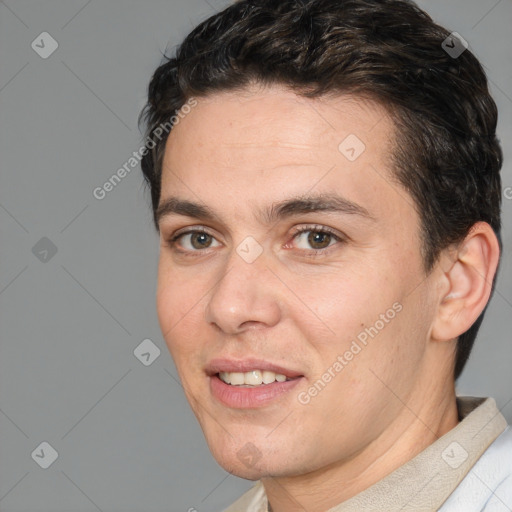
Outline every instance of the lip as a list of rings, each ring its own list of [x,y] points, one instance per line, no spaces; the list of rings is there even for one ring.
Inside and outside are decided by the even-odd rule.
[[[210,391],[213,397],[224,406],[236,409],[253,409],[260,408],[286,396],[304,379],[304,375],[300,372],[262,359],[248,358],[241,360],[218,358],[210,361],[205,370],[208,378]],[[240,387],[227,384],[219,378],[218,372],[247,372],[255,369],[271,371],[277,374],[285,375],[290,380],[252,387]]]
[[[218,358],[210,361],[205,370],[208,376],[213,376],[220,372],[247,372],[253,370],[264,370],[271,371],[277,374],[281,374],[291,379],[303,376],[301,372],[289,368],[285,368],[277,364],[260,359],[252,358],[246,358],[242,360],[229,359],[225,358]]]
[[[229,385],[224,382],[216,374],[209,377],[210,385],[210,391],[214,398],[219,401],[222,405],[232,408],[239,409],[253,409],[262,407],[288,394],[302,381],[304,377],[298,377],[288,381],[271,383],[253,387],[241,387]]]

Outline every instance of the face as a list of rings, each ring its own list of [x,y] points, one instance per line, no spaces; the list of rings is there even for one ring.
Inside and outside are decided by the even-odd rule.
[[[160,326],[182,382],[188,400],[202,428],[213,455],[225,469],[245,478],[300,475],[352,458],[392,428],[404,403],[392,399],[391,391],[405,400],[422,386],[418,378],[432,321],[432,294],[420,255],[419,221],[412,199],[393,179],[389,162],[393,125],[384,109],[373,103],[349,96],[311,100],[302,98],[281,86],[220,93],[204,98],[176,125],[168,139],[163,166],[159,224],[161,239],[157,299]]]

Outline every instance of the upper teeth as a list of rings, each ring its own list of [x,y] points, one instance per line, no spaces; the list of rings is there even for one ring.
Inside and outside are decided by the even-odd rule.
[[[282,374],[276,374],[275,372],[264,370],[254,370],[246,372],[220,372],[219,375],[220,379],[226,383],[233,385],[256,385],[273,383],[274,381],[283,382],[287,380],[286,376]]]

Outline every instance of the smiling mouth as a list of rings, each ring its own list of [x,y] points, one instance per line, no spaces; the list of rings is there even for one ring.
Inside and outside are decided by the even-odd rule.
[[[220,372],[215,375],[226,384],[238,387],[255,387],[264,386],[278,382],[284,382],[299,379],[301,376],[290,378],[283,374],[279,374],[268,370],[259,370],[258,369],[245,372]]]

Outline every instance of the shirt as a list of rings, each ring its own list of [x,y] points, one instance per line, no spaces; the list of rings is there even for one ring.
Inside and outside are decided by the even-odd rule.
[[[494,398],[456,397],[459,421],[456,426],[413,458],[365,490],[325,512],[434,512],[512,512],[512,429],[498,409]],[[258,483],[223,512],[268,512],[268,503],[262,483]]]

